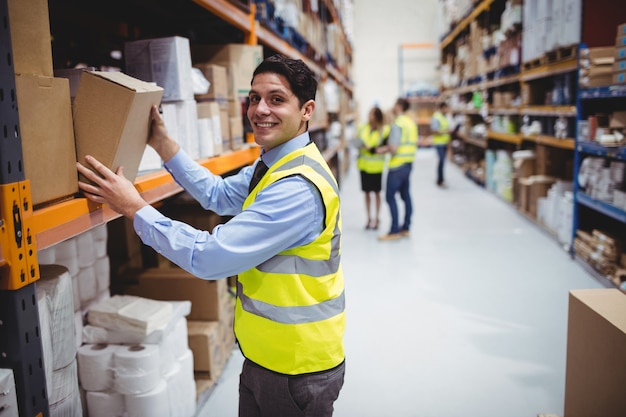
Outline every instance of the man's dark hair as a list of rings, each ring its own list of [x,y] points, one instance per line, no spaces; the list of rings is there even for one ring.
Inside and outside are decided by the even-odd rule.
[[[253,74],[252,81],[258,75],[264,73],[273,73],[284,76],[288,82],[291,90],[298,99],[301,108],[308,100],[315,100],[318,82],[315,75],[307,65],[301,59],[291,59],[278,54],[267,58],[258,65]]]
[[[397,105],[399,105],[403,112],[407,111],[409,107],[409,103],[407,99],[403,98],[398,98],[396,102]]]
[[[448,107],[448,106],[447,102],[443,101],[438,104],[438,108],[441,110],[445,108],[443,107]]]

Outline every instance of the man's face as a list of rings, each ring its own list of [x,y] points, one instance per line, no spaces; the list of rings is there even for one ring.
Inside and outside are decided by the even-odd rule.
[[[249,95],[250,102],[247,115],[254,133],[255,141],[267,151],[305,132],[306,128],[306,123],[310,118],[315,106],[314,100],[310,100],[300,108],[298,99],[293,93],[285,77],[274,73],[261,73],[254,77]]]

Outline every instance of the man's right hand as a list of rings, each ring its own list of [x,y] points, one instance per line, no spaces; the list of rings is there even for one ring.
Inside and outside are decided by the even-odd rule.
[[[180,150],[180,145],[168,135],[167,129],[156,105],[153,105],[151,109],[151,114],[150,116],[151,124],[149,137],[147,142],[159,155],[164,162],[166,162],[174,156]]]

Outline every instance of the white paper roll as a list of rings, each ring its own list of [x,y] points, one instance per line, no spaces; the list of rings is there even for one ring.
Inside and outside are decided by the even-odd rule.
[[[125,400],[126,410],[128,417],[143,417],[147,416],[154,417],[170,417],[170,409],[167,384],[164,380],[158,379],[155,387],[149,391],[142,394],[126,395]]]
[[[97,289],[98,293],[105,291],[109,292],[110,284],[110,260],[108,256],[103,256],[98,258],[94,264],[97,285]]]
[[[194,365],[183,364],[177,361],[171,372],[164,376],[168,386],[168,394],[170,406],[170,417],[191,417],[195,414],[196,402],[196,393],[195,382],[193,374],[193,369],[190,374],[187,368]]]
[[[64,368],[70,364],[76,357],[76,342],[74,317],[73,294],[71,278],[67,268],[59,265],[40,265],[40,278],[36,284],[36,289],[38,293],[42,292],[45,293],[50,314],[52,350],[52,370]]]
[[[163,340],[160,344],[161,366],[161,374],[163,375],[169,372],[173,366],[173,364],[178,362],[178,358],[184,354],[188,348],[188,342],[187,323],[186,319],[183,317],[177,320],[175,324],[167,327],[168,330],[165,334]]]
[[[86,395],[87,408],[89,417],[126,417],[124,396],[116,392],[87,392]]]
[[[107,256],[108,232],[107,228],[105,224],[92,229],[95,251],[96,258],[100,259],[101,258]]]
[[[113,385],[113,369],[114,365],[113,360],[113,355],[121,346],[109,344],[88,344],[80,347],[77,354],[79,369],[79,379],[82,387],[88,391],[106,391],[112,389]]]
[[[37,259],[39,264],[55,264],[55,251],[54,246],[53,246],[43,249],[37,251]]]
[[[160,366],[159,345],[152,345],[145,344],[141,345],[122,346],[113,354],[114,366],[114,387],[117,392],[130,395],[144,393],[154,389],[159,380],[160,370]]]
[[[94,244],[94,236],[91,231],[87,231],[80,234],[75,237],[77,244],[78,262],[80,268],[84,268],[93,264],[97,258],[95,249]]]
[[[78,275],[78,283],[81,305],[85,305],[96,298],[98,293],[96,274],[94,264],[86,266],[81,266]]]
[[[68,268],[71,276],[76,276],[80,268],[78,260],[78,252],[76,239],[72,238],[62,242],[60,242],[53,246],[55,253],[55,264],[59,264],[64,266]]]

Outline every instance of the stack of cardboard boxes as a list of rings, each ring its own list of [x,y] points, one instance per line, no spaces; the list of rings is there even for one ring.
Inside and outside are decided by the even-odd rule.
[[[626,252],[624,252],[624,240],[605,231],[595,229],[590,233],[578,229],[574,241],[574,247],[576,254],[601,274],[607,278],[615,285],[621,288],[626,279]]]
[[[44,0],[35,0],[27,2],[12,0],[7,2],[9,13],[19,120],[19,133],[21,137],[24,170],[26,179],[30,180],[32,201],[34,205],[72,197],[78,190],[75,162],[76,158],[69,83],[67,79],[54,77],[48,13],[48,2]]]
[[[615,47],[614,52],[615,61],[613,65],[613,76],[612,80],[613,84],[626,84],[626,23],[618,26],[617,30],[616,43]]]

